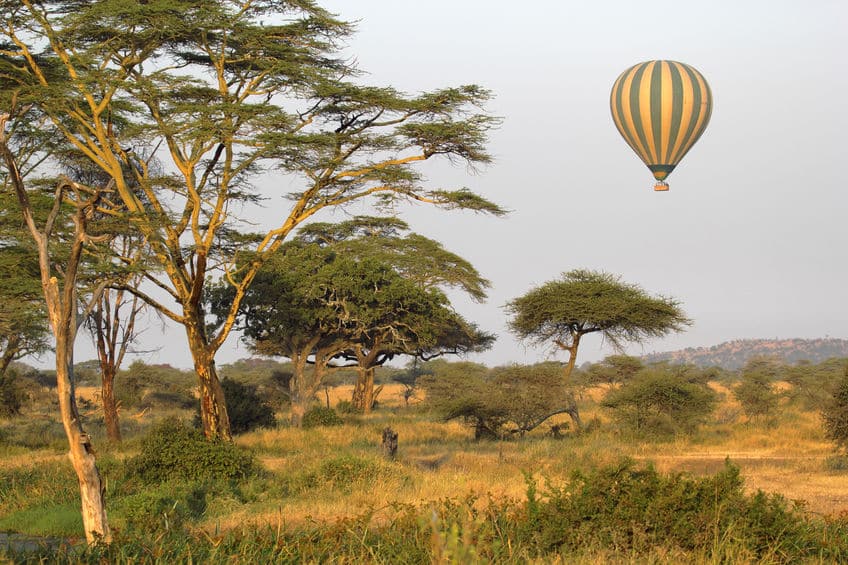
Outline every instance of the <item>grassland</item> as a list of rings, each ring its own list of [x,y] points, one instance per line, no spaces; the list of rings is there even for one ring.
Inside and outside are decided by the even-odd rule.
[[[283,426],[244,434],[235,443],[255,454],[263,470],[261,477],[248,479],[237,485],[206,485],[203,511],[170,526],[166,506],[147,522],[137,520],[137,506],[158,496],[177,505],[183,500],[166,486],[146,490],[127,477],[122,465],[140,449],[138,439],[162,413],[125,414],[129,438],[121,447],[98,442],[101,466],[107,481],[110,519],[118,539],[129,543],[147,534],[139,529],[151,527],[145,551],[109,554],[108,560],[132,562],[142,554],[149,563],[188,559],[186,553],[149,549],[172,529],[183,532],[225,561],[227,551],[239,553],[244,561],[266,558],[276,561],[383,561],[485,562],[495,553],[480,552],[473,534],[483,521],[497,525],[500,517],[486,518],[486,512],[517,516],[527,512],[528,484],[562,486],[577,472],[616,466],[630,458],[638,468],[650,465],[663,475],[684,472],[686,477],[710,477],[726,468],[726,460],[739,468],[746,492],[764,491],[785,496],[788,505],[809,518],[835,524],[844,535],[848,493],[845,471],[832,470],[833,447],[824,439],[818,414],[783,406],[780,417],[771,425],[747,422],[726,388],[713,384],[723,398],[713,420],[694,435],[661,442],[639,440],[620,434],[595,402],[603,390],[588,391],[581,402],[585,420],[594,422],[592,431],[553,438],[544,426],[520,440],[474,442],[471,431],[459,422],[439,422],[429,415],[424,404],[403,405],[400,386],[387,385],[378,410],[370,416],[348,416],[342,426],[299,430]],[[25,418],[0,422],[0,531],[75,540],[82,537],[75,480],[63,448],[61,430],[47,423],[45,414],[31,414]],[[785,561],[782,551],[758,553],[729,544],[720,549],[685,550],[671,546],[636,551],[633,546],[610,547],[601,543],[569,556],[555,549],[541,555],[522,546],[496,553],[506,561],[583,562]],[[425,553],[376,554],[366,541],[351,550],[349,536],[383,531],[382,548],[392,544],[384,537],[401,523],[412,523],[408,532],[430,532],[416,547],[425,546]],[[389,426],[398,432],[400,449],[396,461],[383,460],[378,449],[383,428]],[[281,540],[313,548],[316,553],[272,554],[250,553],[263,544],[279,545]],[[349,386],[330,389],[330,404],[349,397]],[[91,429],[99,435],[96,406],[89,413]],[[28,429],[38,436],[22,447],[20,437]],[[442,516],[445,507],[457,512],[452,519]],[[439,509],[438,522],[425,521]],[[821,553],[810,562],[830,560]]]

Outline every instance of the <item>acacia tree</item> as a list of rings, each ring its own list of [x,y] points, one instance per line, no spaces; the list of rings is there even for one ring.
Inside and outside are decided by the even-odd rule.
[[[410,97],[391,88],[364,86],[357,81],[358,70],[335,53],[338,45],[349,36],[352,28],[310,1],[290,0],[167,0],[54,0],[0,0],[5,40],[0,53],[19,62],[16,76],[22,93],[42,109],[65,139],[114,179],[116,193],[128,211],[133,226],[144,236],[160,275],[149,275],[150,281],[169,297],[170,303],[139,291],[139,296],[184,328],[200,386],[202,424],[207,437],[230,437],[226,407],[213,359],[232,329],[241,300],[263,263],[272,256],[293,229],[320,211],[374,195],[386,204],[405,199],[502,214],[502,209],[467,190],[428,190],[414,164],[441,156],[475,165],[490,160],[484,149],[487,132],[498,121],[478,110],[489,94],[476,86],[451,87]],[[246,242],[237,235],[246,227],[237,214],[242,209],[246,217],[259,196],[253,185],[264,170],[294,177],[276,184],[296,187],[267,232]],[[207,280],[220,274],[234,289],[229,310],[214,333],[209,333],[203,303]],[[166,175],[156,175],[136,153],[138,147],[159,147]],[[131,119],[129,127],[114,127],[116,115]]]
[[[523,340],[534,345],[551,345],[569,354],[564,370],[564,381],[568,384],[575,365],[581,339],[587,334],[598,333],[616,349],[621,349],[625,342],[641,343],[651,338],[662,337],[673,331],[680,331],[691,323],[674,299],[651,296],[638,286],[622,282],[619,277],[607,273],[587,270],[572,270],[508,303],[505,310],[512,316],[508,323],[510,330]],[[570,415],[577,426],[581,424],[575,403]]]
[[[349,289],[351,298],[358,305],[368,305],[369,311],[358,317],[351,317],[349,312],[339,312],[349,321],[345,329],[350,346],[339,356],[357,365],[358,376],[352,395],[352,406],[365,414],[371,411],[382,387],[375,387],[374,379],[375,369],[399,355],[409,355],[426,360],[449,354],[457,355],[489,349],[495,337],[481,332],[447,309],[436,308],[429,312],[430,319],[407,319],[392,309],[392,303],[383,304],[368,295],[368,288]],[[335,253],[373,262],[380,269],[390,268],[421,289],[460,289],[476,301],[484,300],[490,283],[466,260],[447,250],[438,242],[409,231],[409,226],[399,218],[358,216],[350,220],[334,224],[319,223],[306,226],[298,235],[298,239],[334,249]]]
[[[422,287],[374,257],[342,253],[336,248],[298,240],[285,245],[278,256],[266,263],[243,301],[240,325],[253,349],[261,353],[289,357],[293,364],[293,376],[290,382],[292,405],[292,423],[297,426],[335,358],[357,360],[357,353],[367,357],[367,363],[357,363],[361,372],[373,372],[373,368],[388,358],[399,354],[425,355],[473,344],[490,343],[491,337],[480,332],[451,309],[445,295],[438,289]]]
[[[78,276],[86,247],[96,240],[89,225],[99,209],[107,205],[106,195],[112,187],[112,183],[104,187],[88,187],[64,177],[58,179],[51,207],[43,219],[37,217],[36,208],[24,181],[24,173],[5,128],[11,114],[0,114],[0,157],[7,172],[5,180],[17,196],[21,217],[34,243],[37,254],[41,286],[48,319],[55,343],[57,391],[61,417],[70,448],[70,457],[80,485],[83,523],[87,540],[91,543],[98,541],[109,542],[111,538],[106,515],[104,495],[105,489],[98,470],[90,437],[84,430],[76,403],[73,367],[73,350],[80,322],[90,310],[91,301],[80,318],[78,314]],[[60,232],[69,237],[57,253],[56,239]],[[26,110],[14,115],[12,119],[27,120]],[[95,301],[98,294],[95,290],[91,295]]]

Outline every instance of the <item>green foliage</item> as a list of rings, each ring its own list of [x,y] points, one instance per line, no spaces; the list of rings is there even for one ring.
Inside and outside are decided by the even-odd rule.
[[[317,405],[307,410],[303,416],[302,423],[303,428],[310,428],[331,426],[335,426],[343,424],[343,420],[339,416],[335,409]]]
[[[642,361],[638,358],[626,355],[614,355],[606,357],[602,362],[592,364],[581,380],[587,384],[593,385],[600,384],[604,384],[612,386],[619,386],[633,378],[638,372],[644,368]]]
[[[744,372],[741,381],[733,390],[733,394],[740,403],[747,417],[753,420],[758,419],[772,422],[779,405],[780,394],[774,390],[772,381],[768,374],[761,372]]]
[[[126,370],[120,372],[117,379],[120,384],[116,389],[116,397],[120,404],[126,408],[143,409],[148,408],[192,408],[198,404],[191,390],[195,384],[196,378],[192,372],[179,370],[168,365],[150,365],[135,359]]]
[[[792,385],[791,389],[786,393],[791,403],[804,410],[821,410],[823,406],[829,402],[838,387],[843,375],[848,360],[841,358],[832,358],[817,364],[805,363],[800,363],[794,366],[785,368],[782,377],[785,381]]]
[[[666,368],[653,368],[644,370],[620,388],[607,394],[601,405],[613,411],[613,416],[623,428],[639,435],[658,437],[692,433],[712,412],[716,401],[716,394],[704,384],[690,382]]]
[[[536,499],[531,491],[527,504],[528,528],[544,553],[584,546],[609,547],[625,553],[644,554],[654,547],[677,548],[688,551],[711,547],[718,539],[745,547],[753,559],[782,554],[788,562],[814,550],[811,533],[800,509],[795,508],[779,495],[768,495],[761,492],[751,495],[745,493],[738,469],[728,463],[724,470],[711,477],[693,478],[680,474],[664,476],[650,467],[639,469],[629,460],[576,475],[562,487],[549,487],[541,499]]]
[[[475,439],[502,437],[506,434],[523,434],[534,429],[554,414],[570,411],[574,404],[573,396],[563,383],[562,368],[558,363],[546,363],[530,366],[513,365],[489,370],[482,366],[471,363],[451,363],[423,369],[433,373],[421,375],[419,382],[426,391],[425,404],[446,420],[460,418],[475,430]]]
[[[348,415],[352,414],[356,412],[351,401],[347,400],[341,400],[336,404],[335,409],[339,414],[344,414]]]
[[[22,387],[19,385],[17,375],[13,370],[9,370],[4,374],[0,374],[0,416],[5,418],[19,415],[26,399],[25,393]]]
[[[155,484],[168,481],[193,482],[242,479],[255,473],[258,469],[253,455],[228,442],[206,440],[200,432],[185,425],[176,418],[167,418],[154,427],[142,441],[140,453],[128,460],[126,464],[127,474],[149,484]]]
[[[844,451],[848,449],[848,363],[844,369],[843,376],[838,386],[832,396],[822,409],[821,413],[826,437],[837,445],[838,448]]]
[[[200,518],[206,512],[208,488],[197,484],[165,483],[124,497],[119,502],[119,512],[123,515],[126,527],[135,531],[143,531],[155,534],[160,532],[181,531],[189,524]]]
[[[259,395],[256,386],[244,384],[232,379],[224,378],[221,383],[226,401],[232,434],[242,434],[260,428],[272,428],[276,426],[275,412],[268,402]],[[195,416],[195,427],[200,427],[200,414],[198,406]]]
[[[577,473],[563,484],[539,487],[529,475],[526,501],[486,499],[475,495],[414,506],[399,504],[376,512],[372,509],[334,523],[312,522],[286,528],[246,526],[213,536],[203,530],[164,536],[160,523],[153,532],[133,528],[119,533],[114,544],[55,550],[44,561],[83,563],[191,562],[214,563],[460,563],[595,562],[764,563],[844,562],[848,554],[848,523],[841,519],[824,519],[808,514],[776,494],[746,493],[737,468],[729,465],[715,475],[697,478],[681,474],[666,475],[626,461]],[[333,479],[340,487],[351,482],[380,480],[377,464],[355,459],[337,458],[312,480]]]
[[[222,365],[219,373],[227,378],[255,388],[257,393],[269,404],[273,407],[282,407],[290,402],[290,383],[292,376],[292,368],[291,363],[265,358],[254,357],[241,359],[233,363]],[[229,397],[228,399],[228,412],[229,408]]]
[[[650,338],[662,337],[673,331],[680,331],[691,322],[680,309],[678,302],[670,298],[650,296],[639,286],[622,282],[619,277],[607,273],[583,270],[573,270],[562,275],[560,279],[549,282],[508,303],[506,307],[510,315],[509,328],[520,338],[539,345],[548,345],[558,341],[565,345],[571,345],[575,339],[587,333],[600,332],[611,345],[619,347],[625,342],[641,342]]]

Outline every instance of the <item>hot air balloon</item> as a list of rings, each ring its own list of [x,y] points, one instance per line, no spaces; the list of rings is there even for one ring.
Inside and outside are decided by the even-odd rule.
[[[704,77],[691,66],[676,61],[656,60],[637,64],[624,71],[614,83],[610,98],[610,106],[613,119],[618,130],[628,144],[649,168],[658,182],[653,189],[658,191],[669,190],[665,180],[702,134],[710,119],[712,108],[712,94]]]

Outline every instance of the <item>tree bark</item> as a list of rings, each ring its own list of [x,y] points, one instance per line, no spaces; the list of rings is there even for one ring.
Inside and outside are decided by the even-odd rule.
[[[570,346],[566,348],[569,355],[564,371],[564,380],[566,385],[570,384],[571,375],[575,367],[579,345],[582,334],[578,332],[572,333],[572,341]],[[572,395],[569,400],[569,404],[566,411],[569,415],[578,431],[583,427],[578,408],[576,398]]]
[[[205,328],[202,321],[203,317],[199,315],[194,315],[195,321],[185,324],[191,354],[193,359],[194,369],[199,381],[200,409],[203,432],[207,439],[220,439],[226,441],[232,441],[231,430],[224,392],[219,380],[214,360],[214,350],[210,352],[205,333]]]
[[[88,543],[111,543],[111,534],[108,524],[105,503],[105,488],[96,465],[95,453],[88,435],[82,427],[75,399],[73,380],[73,360],[72,355],[73,339],[69,340],[68,336],[56,335],[56,372],[60,410],[62,421],[70,447],[69,455],[79,482],[81,497],[81,506],[84,530]]]
[[[289,383],[290,388],[291,406],[290,418],[292,427],[301,428],[303,418],[320,387],[323,377],[323,359],[320,354],[316,356],[316,361],[312,367],[312,371],[307,371],[306,355],[296,355],[292,357],[293,367],[293,375]]]

